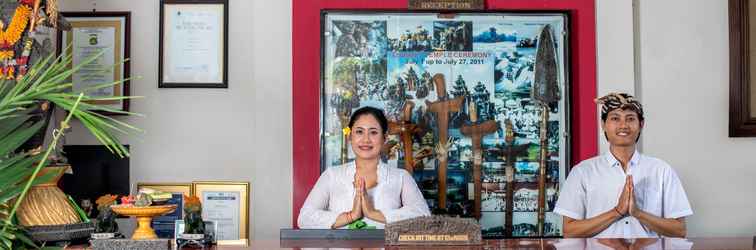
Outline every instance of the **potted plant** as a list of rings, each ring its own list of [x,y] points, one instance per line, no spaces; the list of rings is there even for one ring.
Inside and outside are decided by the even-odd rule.
[[[55,58],[51,55],[41,63],[33,66],[29,73],[15,81],[0,80],[0,205],[0,244],[10,249],[15,239],[31,243],[19,229],[14,217],[19,205],[32,184],[49,181],[55,174],[53,172],[37,177],[42,167],[46,166],[50,155],[72,119],[77,119],[104,145],[119,157],[126,157],[130,154],[114,134],[119,133],[129,134],[140,131],[139,129],[110,117],[98,113],[95,111],[105,111],[117,113],[132,113],[116,110],[89,102],[104,99],[88,96],[84,93],[69,93],[73,84],[65,80],[81,66],[76,66],[70,69],[71,58]],[[40,105],[40,101],[48,101],[68,112],[67,118],[59,124],[53,124],[56,128],[51,141],[44,152],[17,151],[25,142],[45,126],[46,119],[35,120],[29,113]],[[100,85],[94,89],[111,87],[119,82]],[[95,58],[91,58],[80,65],[84,65]]]
[[[129,99],[134,97],[94,97],[87,94],[102,88],[110,88],[128,79],[99,85],[83,90],[79,93],[72,93],[71,75],[101,55],[96,55],[72,67],[72,56],[55,57],[50,55],[28,66],[30,46],[9,46],[0,42],[0,57],[7,56],[5,62],[12,61],[16,64],[0,64],[0,71],[3,75],[0,79],[0,249],[13,249],[31,247],[36,247],[19,225],[16,216],[17,209],[33,184],[49,181],[56,173],[49,171],[44,174],[39,174],[49,161],[49,157],[72,120],[78,120],[90,133],[113,153],[120,157],[128,157],[129,153],[114,134],[119,133],[127,135],[142,131],[135,127],[100,113],[105,112],[129,115],[137,114],[95,104],[96,101]],[[14,40],[30,44],[34,42],[29,33],[34,32],[34,25],[38,24],[41,17],[40,0],[19,0],[19,6],[23,5],[19,20],[14,16],[15,23],[11,22],[0,39],[7,39],[12,32],[21,28],[22,32]],[[55,128],[48,146],[39,150],[26,150],[25,143],[36,134],[45,132],[48,121],[44,115],[45,104],[67,111],[66,118],[59,124],[51,124]],[[28,17],[29,28],[25,29],[18,23]],[[47,5],[48,15],[52,20],[56,18]]]

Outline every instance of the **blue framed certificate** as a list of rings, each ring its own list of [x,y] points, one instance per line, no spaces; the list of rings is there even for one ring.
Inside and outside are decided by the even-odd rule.
[[[175,221],[183,219],[183,213],[184,195],[188,196],[191,195],[191,183],[137,183],[137,189],[138,191],[146,188],[158,191],[167,192],[172,194],[172,197],[165,203],[170,204],[174,204],[178,206],[172,213],[153,218],[151,225],[155,232],[159,238],[172,238],[175,233]]]

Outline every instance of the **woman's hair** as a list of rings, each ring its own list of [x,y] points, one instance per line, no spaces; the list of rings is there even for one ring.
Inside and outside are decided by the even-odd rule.
[[[380,125],[382,130],[382,134],[388,133],[388,121],[381,109],[376,108],[368,106],[360,108],[353,112],[350,119],[349,124],[349,128],[352,129],[355,122],[362,116],[367,115],[371,115],[377,120]]]

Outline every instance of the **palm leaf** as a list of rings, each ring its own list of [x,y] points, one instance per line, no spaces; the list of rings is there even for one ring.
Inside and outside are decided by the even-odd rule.
[[[15,154],[9,157],[4,158],[0,159],[0,173],[4,169],[11,166],[16,163],[27,158],[29,154],[30,153],[24,152],[16,154]]]
[[[30,125],[22,125],[10,133],[5,137],[0,139],[3,143],[0,146],[0,155],[6,155],[14,151],[22,145],[43,127],[44,123],[42,122],[36,122]]]
[[[34,248],[39,248],[30,238],[25,235],[25,232],[19,231],[18,230],[15,234],[15,237],[20,241],[25,244]]]
[[[5,237],[0,237],[0,241],[2,242],[2,247],[3,245],[4,249],[11,249],[12,247],[12,241],[9,239]]]
[[[19,115],[12,117],[11,117],[4,119],[0,119],[0,141],[3,138],[7,137],[9,133],[16,129],[22,124],[32,117],[28,115],[23,115],[19,114]]]
[[[28,174],[33,170],[32,165],[33,167],[34,162],[40,160],[39,156],[27,157],[19,161],[12,165],[5,168],[0,171],[0,184],[4,184],[0,188],[0,192],[4,191],[11,185],[16,184],[25,178],[28,178]]]
[[[8,189],[4,190],[0,192],[0,203],[4,203],[9,201],[19,195],[23,191],[25,183],[19,183],[12,186]],[[37,176],[31,184],[34,185],[45,183],[50,181],[54,179],[58,173],[54,172],[55,171],[50,171],[38,177]],[[30,175],[31,172],[25,176],[27,180]],[[30,169],[33,170],[35,169]]]

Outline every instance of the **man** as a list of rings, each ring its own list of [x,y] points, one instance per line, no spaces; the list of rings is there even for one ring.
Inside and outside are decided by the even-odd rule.
[[[636,144],[644,126],[644,113],[641,105],[633,96],[623,93],[612,93],[596,100],[602,107],[601,112],[602,128],[610,146],[608,153],[583,161],[573,168],[564,184],[554,212],[563,216],[564,237],[635,238],[666,236],[671,237],[685,237],[686,233],[685,217],[693,213],[682,185],[675,171],[665,161],[638,153]]]

